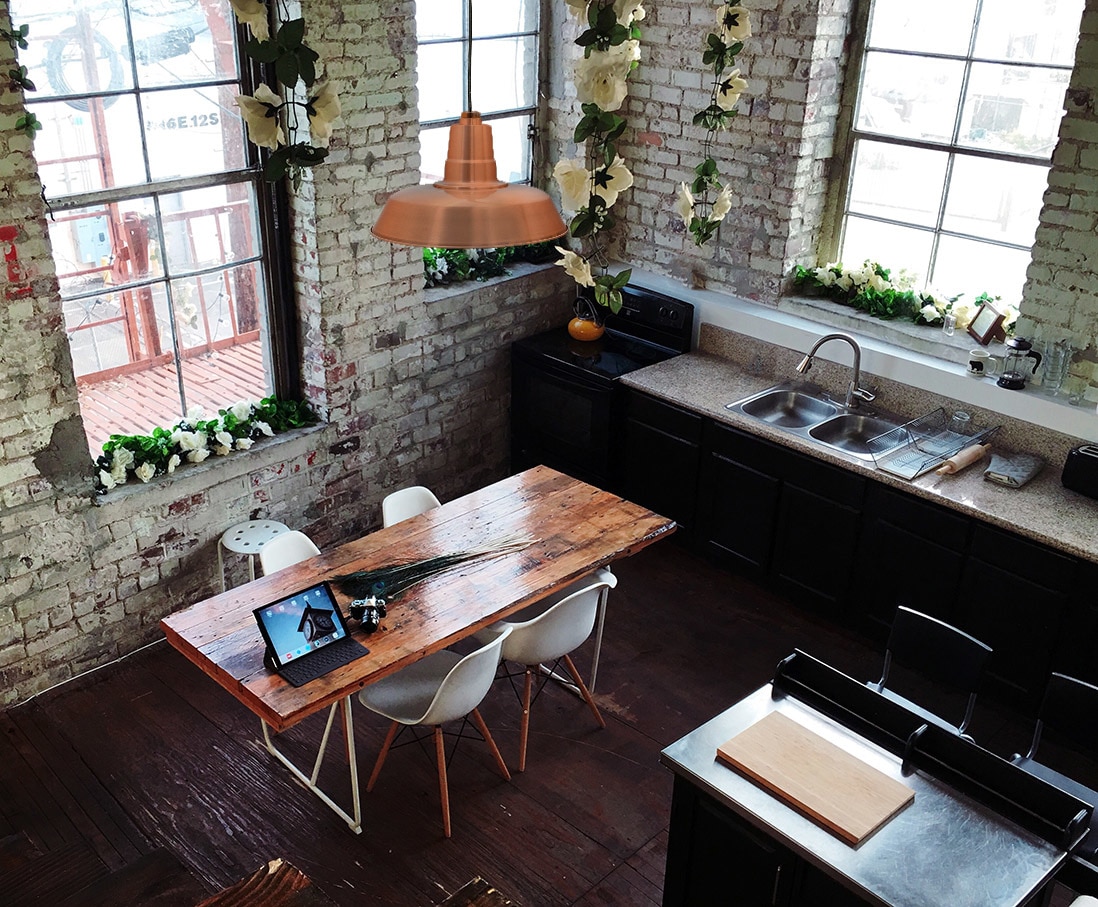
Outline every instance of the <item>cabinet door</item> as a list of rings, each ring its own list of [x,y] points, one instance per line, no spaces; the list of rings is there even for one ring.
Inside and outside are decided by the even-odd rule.
[[[680,408],[631,391],[627,402],[622,451],[623,470],[622,495],[628,499],[676,521],[681,526],[675,536],[687,540],[694,525],[702,425],[701,417]]]
[[[857,559],[862,506],[864,502],[865,479],[806,457],[799,457],[788,473],[781,492],[772,572],[785,591],[796,599],[841,620],[852,621],[853,611],[849,605],[853,572]]]
[[[770,907],[787,903],[796,859],[775,842],[754,830],[728,809],[697,790],[683,779],[676,777],[669,835],[667,864],[663,902],[664,907]]]
[[[1076,583],[1077,561],[1036,543],[978,524],[974,528],[970,553],[961,582],[957,625],[994,648],[987,671],[1001,694],[1009,699],[1033,704],[1040,698],[1051,666],[1052,653]]]
[[[870,635],[882,639],[886,637],[898,605],[904,605],[953,623],[956,596],[963,570],[971,524],[969,518],[871,482],[867,494],[859,567],[854,580],[856,598],[865,621],[865,628]]]
[[[1088,562],[1079,564],[1079,578],[1062,626],[1060,637],[1054,652],[1051,669],[1093,684],[1098,684],[1098,658],[1094,657],[1098,649],[1098,601],[1094,592],[1098,587],[1098,565]]]

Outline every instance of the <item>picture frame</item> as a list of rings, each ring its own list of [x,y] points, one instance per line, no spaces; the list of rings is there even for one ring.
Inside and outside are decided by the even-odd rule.
[[[990,303],[984,302],[980,307],[968,326],[968,333],[979,343],[985,346],[993,340],[1006,337],[1002,327],[1005,316],[994,308]]]

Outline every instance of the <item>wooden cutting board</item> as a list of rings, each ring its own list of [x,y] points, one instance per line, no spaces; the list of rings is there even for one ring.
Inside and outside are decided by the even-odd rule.
[[[718,758],[809,816],[848,843],[858,844],[914,799],[914,791],[816,734],[780,712],[772,712],[720,746],[717,751]]]

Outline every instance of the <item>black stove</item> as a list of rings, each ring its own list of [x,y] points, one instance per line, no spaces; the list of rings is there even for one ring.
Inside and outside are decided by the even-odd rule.
[[[620,421],[622,394],[616,380],[623,375],[691,350],[694,310],[693,305],[653,291],[627,285],[623,290],[623,306],[618,314],[606,312],[606,333],[596,341],[573,340],[564,326],[516,341],[512,346],[512,468],[516,471],[542,463],[605,488],[615,489],[613,465]]]

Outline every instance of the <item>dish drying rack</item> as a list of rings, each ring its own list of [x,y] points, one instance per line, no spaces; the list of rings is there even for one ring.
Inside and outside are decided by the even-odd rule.
[[[998,425],[969,434],[955,430],[944,408],[940,408],[872,439],[868,443],[876,468],[905,479],[911,480],[935,468],[949,458],[973,444],[984,443],[998,430]]]

